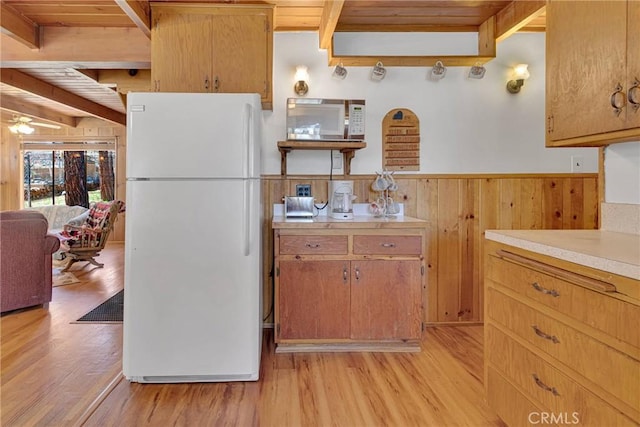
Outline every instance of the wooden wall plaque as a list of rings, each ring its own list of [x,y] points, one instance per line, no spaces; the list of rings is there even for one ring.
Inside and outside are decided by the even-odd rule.
[[[411,110],[401,108],[392,110],[386,114],[383,120],[382,132],[383,158],[383,167],[388,170],[420,171],[420,138],[419,119]]]

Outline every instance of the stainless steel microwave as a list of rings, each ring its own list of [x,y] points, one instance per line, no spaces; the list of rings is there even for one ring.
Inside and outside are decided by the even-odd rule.
[[[287,127],[287,140],[294,140],[358,141],[363,141],[365,137],[365,100],[328,99],[310,98],[288,98],[287,103],[286,121]]]

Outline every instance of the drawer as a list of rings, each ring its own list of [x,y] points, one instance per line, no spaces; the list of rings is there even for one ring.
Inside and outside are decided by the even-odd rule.
[[[605,333],[634,346],[640,348],[640,335],[637,328],[629,328],[628,325],[640,319],[640,306],[634,305],[607,295],[526,267],[494,256],[487,256],[486,275],[494,281],[532,300],[545,305]]]
[[[348,252],[348,237],[345,235],[335,235],[331,236],[321,235],[280,235],[280,246],[279,250],[280,254],[292,255],[325,254],[346,255]]]
[[[565,365],[601,387],[637,411],[640,411],[640,362],[617,350],[595,339],[504,294],[489,286],[487,290],[487,304],[489,317],[530,343],[536,348],[552,356]]]
[[[578,424],[582,426],[631,426],[636,424],[606,402],[588,390],[578,384],[560,370],[549,364],[493,326],[489,324],[486,331],[486,345],[489,350],[487,362],[501,373],[512,383],[517,385],[524,395],[534,401],[539,402],[552,413],[562,418],[565,424]]]
[[[545,412],[538,407],[528,399],[510,383],[497,371],[490,367],[487,370],[487,403],[507,425],[512,427],[521,426],[532,425],[528,418],[532,416],[532,421],[537,421],[536,416]]]
[[[354,254],[361,255],[415,255],[419,256],[422,252],[422,240],[420,236],[375,235],[355,235],[353,238]]]

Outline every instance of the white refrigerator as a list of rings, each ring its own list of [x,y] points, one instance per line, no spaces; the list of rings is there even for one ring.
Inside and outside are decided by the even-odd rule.
[[[262,275],[260,154],[262,119],[260,96],[256,94],[159,93],[129,93],[128,98],[126,168],[127,212],[126,216],[123,342],[123,373],[129,381],[154,383],[252,381],[258,380],[262,339]]]

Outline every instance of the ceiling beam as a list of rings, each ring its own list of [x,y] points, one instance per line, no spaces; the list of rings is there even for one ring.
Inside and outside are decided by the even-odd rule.
[[[115,0],[116,3],[144,34],[147,38],[151,39],[151,13],[148,1],[122,0]]]
[[[496,29],[496,20],[495,16],[491,16],[484,22],[479,26],[478,31],[478,54],[484,56],[490,56],[495,57],[497,50],[496,35],[495,37]]]
[[[0,66],[4,68],[81,68],[150,69],[151,63],[151,41],[136,28],[106,27],[42,27],[41,32],[41,48],[36,51],[32,50],[4,35],[0,36],[1,48]]]
[[[0,31],[5,34],[14,39],[29,49],[38,49],[40,46],[40,29],[38,25],[26,17],[4,2],[0,3]]]
[[[64,126],[75,127],[77,126],[77,118],[60,113],[47,107],[26,102],[12,96],[3,95],[1,100],[0,109],[13,113],[18,114],[31,116],[43,120],[56,123]]]
[[[495,15],[496,19],[496,40],[501,41],[507,38],[525,26],[530,22],[542,14],[546,9],[546,1],[542,0],[531,0],[529,1],[513,1]]]
[[[319,39],[320,49],[327,49],[331,45],[334,32],[343,7],[346,0],[329,0],[324,3],[324,6],[320,20],[319,29]]]
[[[122,125],[126,125],[126,114],[121,113],[81,97],[51,84],[38,79],[15,69],[3,69],[0,75],[0,81],[8,85],[33,94],[68,106],[99,118]]]

